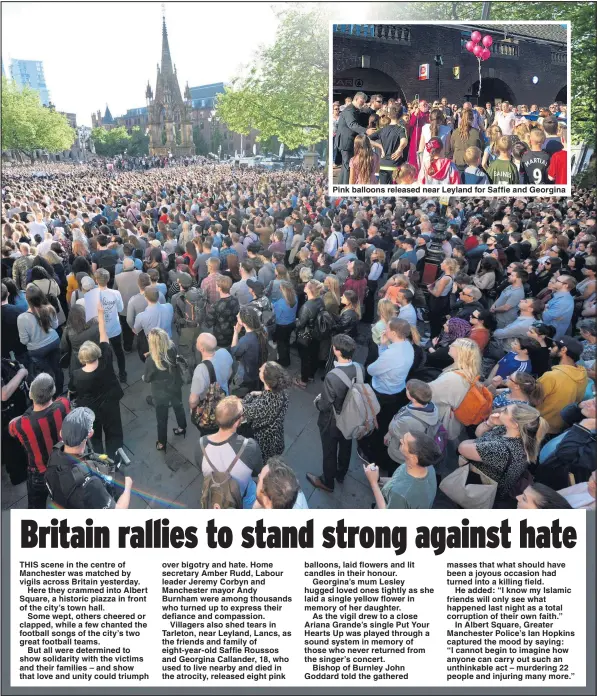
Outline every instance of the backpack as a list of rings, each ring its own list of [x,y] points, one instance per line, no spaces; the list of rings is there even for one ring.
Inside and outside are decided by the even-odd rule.
[[[492,410],[493,400],[493,396],[489,390],[477,380],[471,383],[469,389],[461,403],[456,409],[452,409],[453,414],[460,423],[465,426],[477,425],[488,418]],[[456,371],[460,376],[465,377],[461,372]]]
[[[181,293],[177,301],[177,321],[178,325],[184,328],[189,327],[200,327],[205,321],[206,316],[207,298],[204,292],[198,288],[191,287],[188,291]]]
[[[210,360],[204,360],[202,364],[204,364],[208,371],[210,382],[206,395],[202,402],[192,411],[191,418],[194,425],[201,430],[217,430],[215,415],[216,406],[226,395],[222,388],[217,382],[214,368]]]
[[[424,424],[424,433],[432,438],[436,443],[442,454],[444,454],[447,446],[448,436],[447,432],[444,426],[440,422],[435,426],[426,425],[411,409],[409,412],[415,419]],[[430,433],[431,428],[435,428],[433,434]]]
[[[346,375],[344,371],[338,368],[331,370],[330,374],[334,374],[347,386],[348,390],[339,415],[334,411],[337,427],[346,439],[361,439],[378,427],[376,416],[380,411],[380,405],[371,386],[364,383],[363,368],[359,363],[355,364],[357,373],[356,378],[352,380]]]
[[[313,326],[313,337],[317,340],[322,340],[329,337],[335,324],[333,317],[327,310],[323,309],[316,316]]]
[[[206,437],[201,437],[199,442],[204,460],[208,463],[213,472],[204,477],[201,498],[201,505],[202,509],[211,509],[214,504],[218,504],[221,509],[237,509],[242,508],[242,496],[238,482],[232,477],[231,472],[245,450],[248,440],[244,439],[240,449],[225,472],[220,471],[213,465],[206,452],[205,445]]]
[[[91,479],[95,477],[100,478],[105,486],[105,480],[93,465],[88,465],[87,471],[83,471],[72,456],[65,455],[61,448],[61,442],[55,447],[48,460],[45,476],[45,483],[50,497],[55,504],[65,509],[78,509],[82,507],[85,488]]]

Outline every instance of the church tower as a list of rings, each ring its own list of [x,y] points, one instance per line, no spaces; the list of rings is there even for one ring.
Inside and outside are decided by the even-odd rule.
[[[161,65],[157,65],[157,75],[155,93],[153,93],[149,82],[146,89],[146,98],[148,107],[150,144],[149,151],[151,155],[168,156],[171,152],[173,156],[190,156],[194,154],[194,148],[192,137],[191,112],[192,108],[190,91],[187,84],[183,99],[179,85],[176,70],[171,58],[166,23],[164,15],[162,29],[162,44]]]

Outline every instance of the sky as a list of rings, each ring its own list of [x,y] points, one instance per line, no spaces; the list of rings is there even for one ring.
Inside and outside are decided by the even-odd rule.
[[[2,3],[2,57],[7,77],[11,59],[42,60],[51,100],[59,111],[76,113],[78,125],[91,125],[91,114],[100,109],[103,115],[107,103],[113,116],[122,115],[127,109],[146,106],[145,91],[148,79],[155,92],[156,67],[161,58],[162,12],[160,3],[132,2],[104,3],[86,2],[12,3]],[[165,7],[170,49],[182,92],[187,81],[191,87],[230,80],[249,62],[259,47],[273,42],[278,21],[274,10],[283,7],[283,3],[185,3],[167,2]]]

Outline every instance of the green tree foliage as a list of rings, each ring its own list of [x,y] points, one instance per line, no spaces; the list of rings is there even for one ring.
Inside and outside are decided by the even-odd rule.
[[[149,155],[149,137],[138,125],[132,128],[130,143],[127,148],[128,154],[134,156]]]
[[[100,128],[96,128],[92,130],[91,137],[94,143],[97,155],[112,157],[120,154],[124,154],[125,150],[128,150],[131,144],[132,138],[128,133],[124,125],[110,130]]]
[[[279,16],[280,21],[274,44],[269,47],[260,49],[255,59],[244,75],[236,78],[223,94],[218,95],[217,108],[218,117],[227,124],[232,131],[246,135],[253,129],[259,130],[261,141],[275,136],[289,148],[312,145],[328,137],[328,76],[329,54],[328,23],[318,10],[301,11],[289,10]]]
[[[596,3],[579,1],[563,2],[537,1],[519,2],[491,2],[489,20],[515,22],[520,20],[537,21],[546,20],[571,22],[572,30],[572,83],[571,88],[572,104],[569,110],[572,120],[572,142],[577,143],[591,141],[595,139],[596,67],[594,57],[596,50],[595,15]],[[484,2],[411,2],[407,3],[370,3],[367,19],[380,21],[391,16],[401,21],[416,20],[437,20],[480,21]]]
[[[204,137],[199,128],[199,126],[195,125],[192,130],[193,134],[193,140],[195,147],[195,151],[197,155],[202,155],[204,156],[208,154],[209,150],[207,143]]]
[[[70,149],[74,142],[76,134],[64,115],[43,106],[40,101],[38,93],[27,87],[21,90],[14,81],[10,81],[2,77],[2,115],[1,119],[2,133],[2,149],[19,151],[32,158],[34,150],[44,150],[51,153],[59,152]]]
[[[211,135],[211,152],[218,155],[218,150],[220,146],[223,142],[223,136],[217,124],[212,122]]]

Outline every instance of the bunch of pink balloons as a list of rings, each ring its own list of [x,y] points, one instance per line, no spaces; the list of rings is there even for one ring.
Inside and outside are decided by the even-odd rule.
[[[471,33],[471,39],[465,43],[466,50],[471,53],[480,60],[485,61],[489,59],[491,55],[491,53],[489,49],[493,43],[492,36],[488,35],[482,36],[478,30]]]

